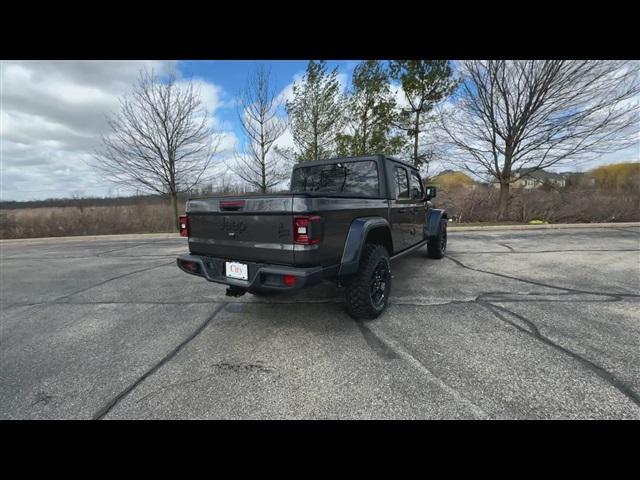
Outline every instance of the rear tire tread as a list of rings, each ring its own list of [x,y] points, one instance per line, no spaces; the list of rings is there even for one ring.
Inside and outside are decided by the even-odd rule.
[[[372,319],[376,318],[384,312],[386,308],[389,295],[386,296],[384,307],[379,311],[374,308],[371,301],[370,292],[370,278],[381,257],[386,258],[388,264],[389,272],[391,272],[389,258],[386,248],[380,245],[372,244],[366,244],[362,253],[359,270],[357,274],[345,284],[346,290],[346,300],[348,313],[356,320],[368,319]],[[389,275],[389,294],[391,286],[391,275]]]

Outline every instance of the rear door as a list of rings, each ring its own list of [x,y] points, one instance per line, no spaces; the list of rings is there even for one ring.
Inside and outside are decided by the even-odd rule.
[[[189,220],[189,248],[191,253],[235,260],[241,260],[267,263],[291,265],[294,259],[293,232],[293,195],[282,194],[238,197],[218,197],[190,200],[187,206],[187,213]]]
[[[409,179],[407,168],[397,163],[392,163],[392,181],[394,198],[390,201],[390,215],[392,227],[392,235],[394,247],[394,251],[404,250],[412,245],[412,237],[411,230],[414,229],[414,214],[411,207],[412,201],[410,198]]]

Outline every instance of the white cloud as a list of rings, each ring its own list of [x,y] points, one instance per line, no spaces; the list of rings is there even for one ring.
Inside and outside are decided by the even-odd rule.
[[[389,84],[391,92],[395,99],[397,106],[401,108],[411,108],[409,101],[400,83],[396,81],[391,81]]]
[[[226,157],[234,153],[237,149],[239,141],[237,137],[234,132],[230,131],[223,131],[218,134],[218,144],[217,155],[221,157]]]
[[[299,84],[303,80],[304,72],[299,72],[294,74],[292,82],[285,86],[277,96],[276,99],[277,102],[280,102],[284,105],[288,101],[293,100],[294,96],[293,92],[293,88],[295,84]]]
[[[202,102],[208,114],[214,115],[218,109],[228,107],[228,102],[224,100],[225,93],[221,86],[210,83],[201,78],[195,78],[191,79],[179,79],[176,86],[181,87],[186,86],[188,81],[192,81],[195,91],[199,93]]]
[[[299,83],[303,80],[304,72],[300,72],[294,74],[292,82],[286,85],[276,97],[276,102],[281,102],[283,113],[286,102],[291,100],[294,98],[293,89],[294,85]],[[273,143],[274,147],[278,147],[280,149],[294,149],[295,145],[293,141],[293,137],[289,126],[288,125],[283,134]]]
[[[291,149],[295,148],[295,144],[293,138],[293,136],[289,127],[288,127],[279,138],[274,142],[274,146],[276,146],[280,149]]]
[[[559,171],[575,170],[576,171],[586,171],[598,166],[608,164],[624,162],[640,162],[640,140],[639,138],[637,144],[625,149],[603,155],[593,160],[586,162],[578,162],[566,164],[561,167],[554,168],[554,170]]]
[[[108,183],[89,165],[92,150],[99,146],[100,136],[108,132],[106,116],[117,110],[119,97],[128,91],[143,67],[161,75],[175,71],[175,62],[143,61],[1,61],[0,67],[0,199],[5,200],[27,200],[69,196],[80,191],[85,195],[104,196],[117,191],[122,195],[130,192]],[[200,92],[211,125],[221,130],[220,153],[224,155],[234,148],[237,140],[234,133],[224,127],[214,114],[228,104],[222,87],[198,78],[193,81]],[[180,83],[187,81],[177,71]]]
[[[340,89],[341,93],[345,93],[350,83],[350,79],[347,74],[343,72],[339,72],[337,75],[337,79],[340,86]]]

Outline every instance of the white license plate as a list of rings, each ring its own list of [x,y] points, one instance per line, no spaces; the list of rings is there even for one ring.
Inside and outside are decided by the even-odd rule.
[[[244,280],[248,280],[248,267],[246,264],[235,262],[225,262],[226,276],[232,278]]]

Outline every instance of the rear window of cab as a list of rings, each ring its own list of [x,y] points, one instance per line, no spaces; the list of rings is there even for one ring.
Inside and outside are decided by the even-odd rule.
[[[306,167],[298,167],[293,170],[290,190],[295,193],[301,192],[314,193],[343,194],[360,196],[379,197],[379,178],[377,164],[374,160],[338,162],[324,165],[317,165]]]

